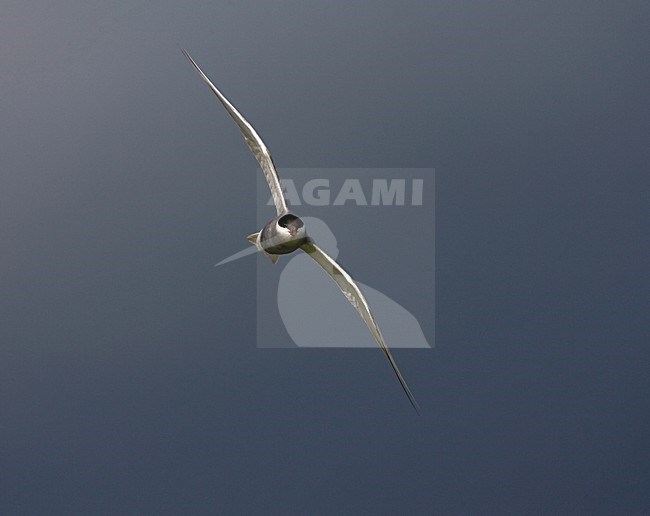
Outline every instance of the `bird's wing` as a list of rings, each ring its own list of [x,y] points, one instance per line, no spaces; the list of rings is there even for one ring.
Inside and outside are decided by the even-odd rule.
[[[278,215],[289,212],[282,191],[278,175],[269,150],[255,130],[215,86],[188,53],[182,48],[183,54],[187,57],[202,78],[212,90],[232,118],[238,126],[249,148],[258,162],[268,182]]]
[[[370,310],[368,303],[358,287],[352,278],[338,263],[312,242],[308,242],[300,247],[325,270],[338,286],[348,300],[357,311],[368,327],[387,358],[404,391],[415,409],[419,414],[419,407],[407,384],[398,368],[396,363],[386,344]]]

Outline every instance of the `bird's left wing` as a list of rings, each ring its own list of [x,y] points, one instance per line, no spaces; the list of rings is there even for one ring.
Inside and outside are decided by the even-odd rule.
[[[202,78],[208,85],[232,118],[236,123],[240,130],[249,148],[258,162],[264,174],[272,194],[278,216],[288,212],[288,210],[285,199],[283,195],[278,175],[269,150],[255,130],[215,86],[188,53],[182,48],[183,54],[187,57]]]
[[[419,412],[419,406],[400,372],[394,359],[387,346],[370,310],[368,303],[358,287],[352,278],[338,263],[312,242],[308,242],[300,247],[305,252],[325,270],[338,286],[348,300],[357,311],[368,327],[388,360],[403,389],[418,414]]]

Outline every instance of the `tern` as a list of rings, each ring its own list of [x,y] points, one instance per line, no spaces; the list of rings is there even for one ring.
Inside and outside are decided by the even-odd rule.
[[[186,50],[182,49],[183,53],[215,95],[237,125],[247,145],[259,164],[269,186],[276,209],[277,215],[272,219],[258,232],[248,235],[247,240],[275,264],[281,255],[292,253],[299,249],[303,251],[317,263],[334,281],[368,327],[387,359],[402,388],[414,409],[419,413],[419,407],[400,371],[382,335],[365,298],[354,280],[336,261],[319,248],[307,234],[304,222],[288,208],[282,189],[277,171],[269,150],[254,128],[235,108],[210,80]]]

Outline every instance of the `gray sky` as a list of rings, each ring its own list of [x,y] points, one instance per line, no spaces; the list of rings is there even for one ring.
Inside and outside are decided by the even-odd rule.
[[[647,268],[649,9],[646,2],[280,2],[8,2],[0,9],[0,242],[0,509],[7,513],[431,514],[551,512],[640,513],[649,511]],[[237,130],[180,53],[179,44],[192,55],[259,130],[280,167],[404,167],[436,168],[436,347],[431,350],[396,350],[395,356],[423,410],[417,419],[376,349],[257,349],[255,328],[255,258],[232,263],[227,273],[211,264],[241,248],[244,236],[256,229],[254,164]],[[394,293],[407,275],[386,280]]]

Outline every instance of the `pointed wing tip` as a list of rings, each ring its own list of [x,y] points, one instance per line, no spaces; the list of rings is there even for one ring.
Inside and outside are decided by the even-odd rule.
[[[196,63],[192,57],[189,52],[182,47],[180,47],[181,51],[186,58],[190,61],[196,70],[202,76],[206,76]]]
[[[414,409],[418,416],[421,416],[421,412],[420,407],[414,396],[403,378],[399,372],[395,371],[397,375],[398,380],[410,403]],[[391,365],[393,365],[393,361],[391,361]]]

